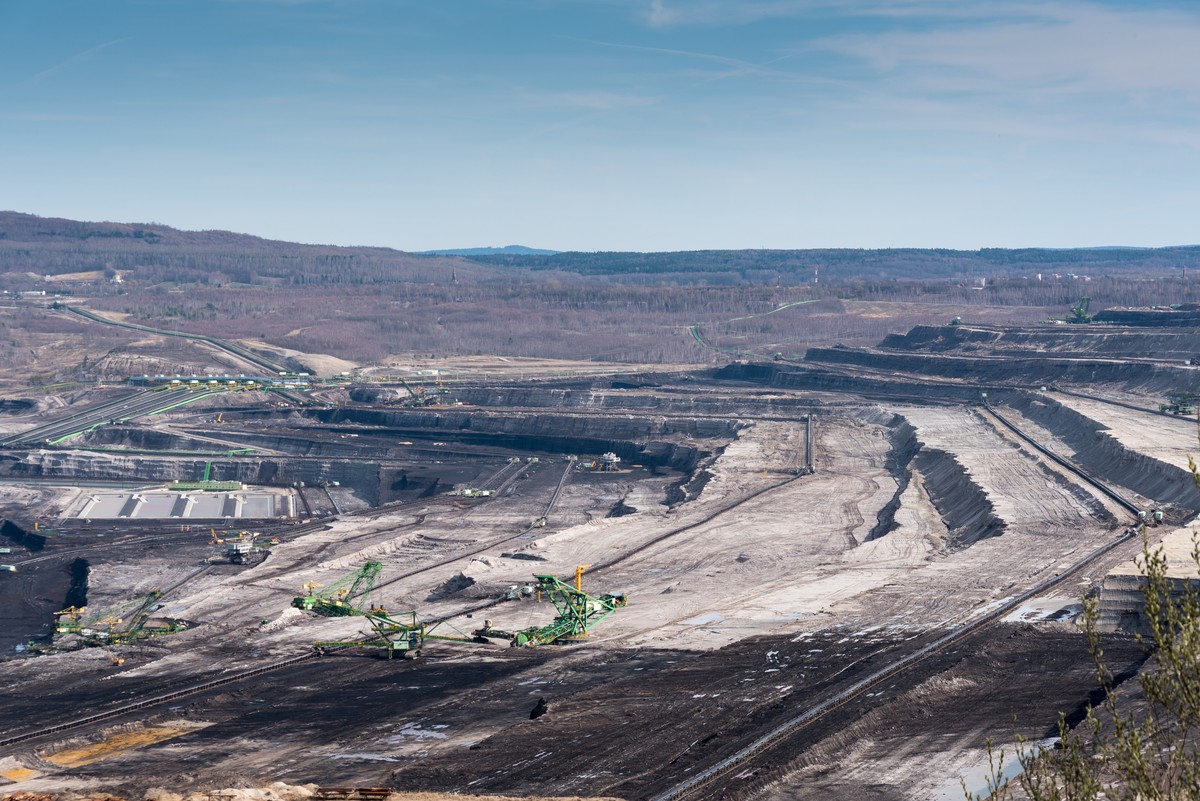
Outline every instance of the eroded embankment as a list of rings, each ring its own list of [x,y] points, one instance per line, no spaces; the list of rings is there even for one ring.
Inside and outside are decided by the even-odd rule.
[[[714,378],[758,383],[780,388],[840,393],[876,398],[922,402],[979,402],[981,391],[989,392],[989,397],[998,398],[1013,390],[1009,386],[968,385],[921,380],[919,376],[897,379],[856,374],[850,370],[841,371],[819,366],[780,366],[764,363],[743,364],[735,363],[717,371]]]
[[[914,456],[913,462],[924,478],[924,484],[930,498],[950,532],[950,546],[955,547],[966,547],[982,539],[1002,535],[1007,526],[996,514],[995,508],[983,488],[972,480],[963,466],[952,453],[923,446]]]
[[[1117,359],[1048,357],[1036,358],[1031,353],[1021,357],[948,355],[844,348],[812,348],[805,353],[806,361],[902,372],[915,374],[1028,387],[1037,384],[1065,384],[1088,385],[1098,383],[1119,385],[1128,390],[1158,391],[1179,390],[1200,391],[1200,372],[1187,367]]]
[[[1112,435],[1106,426],[1048,397],[1032,395],[1017,395],[1008,399],[1008,405],[1048,430],[1074,450],[1074,460],[1095,476],[1109,483],[1130,489],[1161,504],[1172,505],[1193,511],[1200,510],[1200,492],[1188,471],[1126,447]]]
[[[716,440],[731,440],[744,425],[742,420],[664,416],[606,416],[559,414],[496,414],[487,412],[450,410],[387,410],[352,408],[314,410],[311,415],[325,423],[366,425],[399,436],[414,432],[434,432],[458,443],[505,447],[513,450],[570,454],[614,452],[624,460],[652,467],[666,467],[691,473],[703,453],[702,449],[675,441],[682,438]]]
[[[680,416],[794,417],[804,415],[814,407],[845,405],[834,399],[818,399],[772,392],[747,390],[733,396],[696,381],[693,375],[687,380],[676,377],[673,385],[653,387],[653,392],[638,391],[648,389],[647,385],[631,386],[619,381],[593,382],[585,385],[545,382],[535,386],[523,385],[456,386],[452,393],[457,400],[470,405],[492,408],[584,410],[662,414]],[[404,402],[407,393],[390,388],[356,387],[350,394],[355,401],[373,403]]]
[[[876,523],[866,537],[867,542],[887,535],[898,526],[895,516],[901,505],[901,498],[908,488],[912,478],[911,462],[921,446],[916,436],[916,430],[908,421],[897,415],[890,426],[889,437],[891,446],[885,461],[885,466],[897,482],[897,488],[891,499],[878,511]]]
[[[912,352],[941,353],[955,351],[960,355],[973,355],[977,350],[992,355],[1008,352],[1016,356],[1040,358],[1049,352],[1059,356],[1096,357],[1144,357],[1149,353],[1160,359],[1193,359],[1200,350],[1200,331],[1193,329],[1165,330],[1130,329],[1113,326],[1024,326],[986,327],[964,324],[940,326],[917,325],[904,334],[890,334],[881,341],[879,349]]]
[[[897,527],[895,516],[901,505],[901,498],[911,482],[914,468],[920,472],[926,492],[950,534],[947,545],[952,548],[965,548],[983,539],[1003,534],[1007,525],[997,514],[993,504],[982,487],[974,481],[954,455],[946,451],[929,447],[919,440],[916,429],[901,415],[896,415],[888,425],[891,447],[886,464],[897,483],[896,493],[880,511],[867,539],[872,540],[885,536]]]

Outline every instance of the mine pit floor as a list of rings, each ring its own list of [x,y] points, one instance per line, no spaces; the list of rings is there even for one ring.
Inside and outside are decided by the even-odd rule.
[[[467,631],[489,617],[505,628],[544,622],[553,612],[530,601],[498,603],[507,588],[544,572],[566,577],[584,563],[587,590],[629,592],[630,602],[582,644],[534,649],[432,642],[417,661],[388,661],[357,650],[330,654],[12,747],[12,759],[41,775],[19,780],[20,790],[102,786],[131,796],[171,776],[198,788],[228,787],[228,778],[455,792],[649,798],[713,764],[762,734],[1064,569],[1121,533],[1121,522],[1079,486],[960,405],[870,402],[847,396],[817,417],[814,474],[804,472],[804,421],[787,418],[801,398],[827,403],[828,393],[797,394],[768,417],[670,419],[636,410],[609,414],[603,423],[669,431],[654,440],[659,454],[695,449],[687,472],[662,466],[603,474],[576,472],[560,453],[516,446],[550,442],[528,428],[531,413],[505,421],[525,439],[439,433],[401,439],[403,428],[255,419],[238,423],[265,447],[309,441],[315,453],[296,457],[295,467],[313,470],[353,458],[408,466],[409,488],[388,486],[398,505],[297,528],[260,566],[214,568],[170,598],[161,612],[196,622],[187,632],[123,648],[120,667],[98,649],[0,663],[0,676],[8,692],[0,739],[311,653],[312,641],[357,636],[361,620],[311,617],[289,606],[306,581],[329,584],[371,559],[384,563],[378,603]],[[704,797],[928,798],[943,792],[945,781],[976,769],[986,738],[1045,737],[1058,714],[1079,711],[1094,687],[1085,639],[1069,622],[1073,600],[1131,554],[1135,543],[1100,559],[1043,597],[841,704],[704,790]],[[93,552],[89,601],[103,602],[194,568],[208,546],[180,540],[157,543],[132,558],[115,547]],[[1140,645],[1118,637],[1104,647],[1118,673],[1131,673],[1144,659]],[[448,498],[431,478],[471,486],[492,480],[505,489],[488,498]],[[763,390],[715,386],[739,410],[769,400]],[[65,589],[50,564],[19,576],[44,575],[47,605]],[[577,414],[555,419],[593,437],[602,424]],[[510,481],[507,454],[539,457]],[[139,731],[135,748],[104,750],[122,734]],[[55,764],[54,754],[85,752],[99,758]],[[641,409],[658,396],[649,388],[629,392]],[[664,402],[681,403],[681,385],[660,394]],[[4,612],[21,600],[17,591],[0,597]],[[529,718],[538,699],[546,699],[548,714]]]

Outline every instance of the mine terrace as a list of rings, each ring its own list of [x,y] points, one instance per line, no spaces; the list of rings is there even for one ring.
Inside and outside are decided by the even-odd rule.
[[[685,797],[793,798],[962,797],[957,777],[978,782],[987,740],[1051,737],[1059,710],[1077,720],[1095,690],[1086,642],[1074,623],[1083,593],[1102,592],[1111,668],[1128,679],[1147,657],[1132,636],[1139,610],[1124,567],[1141,547],[1138,524],[1166,534],[1195,517],[1200,496],[1186,469],[1197,435],[1187,394],[1200,391],[1200,332],[1177,324],[1189,311],[1163,309],[1091,324],[926,324],[867,346],[812,347],[803,360],[738,358],[710,367],[584,375],[447,375],[436,370],[357,369],[300,376],[267,347],[218,380],[135,374],[124,384],[6,393],[0,470],[5,567],[0,575],[0,679],[5,691],[0,782],[29,789],[97,788],[134,794],[171,776],[178,786],[212,788],[238,781],[456,792],[661,799]],[[44,314],[85,320],[61,305]]]

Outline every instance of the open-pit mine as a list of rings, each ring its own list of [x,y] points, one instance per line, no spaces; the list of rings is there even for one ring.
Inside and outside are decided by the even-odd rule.
[[[1105,602],[1105,656],[1120,681],[1136,674],[1147,658],[1135,637],[1138,609],[1126,566],[1142,546],[1141,529],[1157,537],[1185,526],[1200,508],[1187,457],[1196,451],[1200,332],[1162,310],[1090,325],[924,325],[868,348],[811,348],[803,360],[736,361],[720,368],[623,374],[459,379],[379,370],[317,376],[132,377],[130,384],[8,394],[0,408],[2,534],[0,792],[76,791],[137,797],[154,786],[180,793],[226,787],[318,784],[330,798],[372,788],[466,794],[654,799],[699,798],[951,799],[983,786],[987,744],[1053,738],[1059,713],[1076,722],[1097,693],[1086,639],[1076,623],[1082,596],[1115,588]]]

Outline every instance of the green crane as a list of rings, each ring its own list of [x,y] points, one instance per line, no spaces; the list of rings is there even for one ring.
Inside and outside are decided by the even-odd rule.
[[[1184,392],[1174,392],[1169,395],[1168,403],[1160,405],[1159,412],[1170,413],[1180,415],[1194,415],[1196,412],[1196,407],[1197,401],[1200,397],[1196,393]]]
[[[415,611],[406,612],[393,615],[382,609],[373,609],[363,615],[371,628],[371,632],[362,632],[362,639],[343,641],[322,641],[313,644],[320,650],[337,648],[354,647],[380,648],[385,650],[389,659],[397,655],[402,658],[410,654],[418,656],[426,640],[434,640],[473,643],[488,643],[486,639],[476,636],[451,635],[433,633],[444,621],[429,623],[418,622]]]
[[[419,385],[415,388],[401,376],[396,376],[396,378],[408,394],[409,398],[403,401],[403,405],[408,406],[422,407],[436,405],[438,402],[437,396],[425,394],[423,387]]]
[[[628,601],[624,594],[607,594],[593,596],[581,590],[581,578],[584,570],[591,565],[579,565],[576,570],[575,586],[561,581],[554,576],[535,574],[536,584],[535,588],[539,598],[544,594],[548,596],[558,613],[550,623],[513,632],[491,628],[490,621],[485,621],[485,626],[473,633],[478,638],[507,639],[513,647],[529,645],[533,646],[588,637],[590,630],[618,609],[627,605]]]
[[[311,581],[304,586],[305,594],[293,599],[292,606],[305,611],[312,611],[319,615],[331,617],[365,615],[369,610],[369,596],[375,585],[376,579],[382,568],[382,563],[369,561],[353,573],[319,590],[320,586]]]
[[[1078,303],[1071,308],[1072,316],[1065,321],[1074,324],[1084,324],[1092,322],[1092,318],[1089,313],[1090,303],[1090,297],[1085,296],[1080,299]]]
[[[109,645],[125,643],[138,639],[185,630],[189,626],[184,621],[168,620],[150,628],[145,625],[163,596],[163,592],[154,590],[145,595],[85,616],[87,609],[72,606],[55,613],[56,618],[55,633],[80,635],[83,645]]]
[[[579,565],[576,570],[576,579],[574,587],[550,575],[534,575],[538,582],[534,585],[540,601],[542,594],[548,595],[558,613],[550,623],[513,632],[493,628],[490,621],[485,621],[484,627],[473,632],[468,636],[435,633],[438,627],[447,624],[443,621],[429,623],[419,622],[415,611],[393,615],[382,609],[375,609],[362,613],[371,628],[370,632],[362,632],[361,639],[342,641],[322,641],[314,644],[319,650],[356,647],[385,649],[389,659],[395,656],[418,655],[426,640],[434,640],[485,644],[494,639],[508,640],[512,646],[533,646],[586,638],[591,629],[618,609],[627,605],[625,594],[590,595],[581,590],[581,575],[588,565]]]

